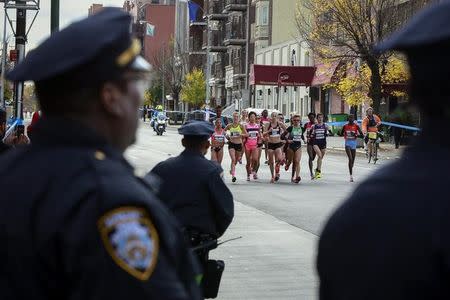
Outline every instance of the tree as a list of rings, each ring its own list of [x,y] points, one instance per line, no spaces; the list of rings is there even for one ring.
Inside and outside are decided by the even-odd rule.
[[[163,45],[153,59],[154,63],[156,77],[160,79],[161,83],[163,79],[166,90],[164,91],[171,94],[174,100],[174,110],[177,110],[177,105],[179,101],[179,96],[182,88],[183,78],[187,70],[188,60],[187,56],[179,51],[180,46],[172,39],[169,44]]]
[[[144,105],[155,107],[160,104],[161,104],[162,94],[162,89],[160,81],[156,80],[157,81],[153,81],[152,86],[145,91],[144,98]]]
[[[192,105],[197,108],[201,107],[205,102],[206,89],[205,86],[205,77],[203,71],[198,69],[194,69],[186,75],[183,86],[181,92],[182,100]]]
[[[325,88],[335,88],[345,102],[351,106],[358,106],[364,103],[371,103],[371,98],[369,97],[370,91],[371,75],[371,71],[367,64],[363,64],[357,71],[351,72],[355,67],[351,63],[345,64],[337,71],[337,81],[325,85]],[[400,84],[407,82],[409,78],[409,72],[405,61],[394,56],[392,56],[385,64],[384,68],[381,72],[381,78],[382,86]],[[391,90],[393,96],[405,96],[405,89]]]
[[[298,31],[302,40],[306,42],[318,57],[326,62],[340,60],[351,62],[361,60],[364,69],[361,79],[367,80],[368,92],[366,97],[373,103],[374,109],[378,111],[382,96],[382,71],[386,69],[386,65],[392,54],[390,53],[380,55],[371,51],[373,46],[383,40],[404,23],[411,14],[432,1],[422,0],[405,1],[401,0],[299,0],[296,20]]]

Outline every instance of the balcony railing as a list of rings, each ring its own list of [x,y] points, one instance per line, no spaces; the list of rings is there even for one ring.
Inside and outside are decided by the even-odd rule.
[[[246,41],[246,34],[245,29],[242,22],[227,22],[225,26],[226,30],[225,31],[225,39],[224,43],[226,46],[231,45],[245,45]]]
[[[244,64],[241,57],[235,57],[233,60],[233,71],[234,75],[240,75],[244,73],[244,69],[243,66]]]
[[[201,40],[197,38],[197,39],[192,36],[190,37],[189,38],[189,52],[191,53],[195,53],[204,52],[204,50],[202,50],[202,42]]]
[[[211,36],[210,51],[213,52],[226,52],[226,48],[223,43],[224,39],[222,31],[211,31]],[[203,37],[202,48],[205,49],[207,48],[208,44],[207,42],[208,40],[207,30],[203,30]]]
[[[255,28],[255,39],[261,39],[268,38],[269,36],[269,27],[266,25],[256,25]]]
[[[214,78],[219,79],[223,79],[224,77],[224,67],[222,62],[218,61],[213,64],[213,74]]]
[[[208,14],[211,20],[218,20],[227,18],[227,15],[225,11],[224,13],[224,8],[225,8],[223,0],[212,0],[208,1],[205,1],[205,10]]]
[[[247,4],[249,0],[226,0],[225,3],[225,10],[230,11],[245,11],[247,8]]]

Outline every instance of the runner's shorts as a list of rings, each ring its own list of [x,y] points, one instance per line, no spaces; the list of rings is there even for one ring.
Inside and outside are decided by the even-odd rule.
[[[228,147],[229,149],[233,149],[238,152],[242,152],[242,144],[237,144],[230,142],[229,141]]]
[[[268,149],[271,150],[275,150],[284,146],[285,145],[281,142],[279,143],[268,143]]]
[[[322,140],[321,138],[320,140],[316,140],[314,141],[314,145],[317,145],[318,146],[320,150],[326,149],[327,147],[327,143],[325,139]]]
[[[357,146],[357,140],[355,139],[351,140],[346,140],[345,143],[345,147],[348,147],[353,150],[356,150]]]

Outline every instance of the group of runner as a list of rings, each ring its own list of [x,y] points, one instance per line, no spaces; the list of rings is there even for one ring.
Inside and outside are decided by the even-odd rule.
[[[327,147],[327,137],[332,133],[328,125],[324,123],[324,114],[308,113],[308,122],[302,126],[301,115],[292,115],[290,126],[286,127],[283,115],[274,112],[268,117],[268,111],[264,110],[260,116],[253,111],[249,112],[244,111],[240,116],[238,112],[233,112],[233,122],[225,126],[221,118],[215,120],[215,131],[211,138],[212,149],[211,154],[211,160],[222,163],[225,146],[228,142],[228,150],[231,160],[230,173],[232,177],[232,182],[236,182],[236,166],[241,160],[244,154],[246,159],[247,181],[257,180],[263,148],[265,148],[266,162],[269,166],[271,174],[270,182],[274,183],[280,180],[280,170],[283,165],[286,172],[291,168],[291,182],[298,184],[301,180],[300,174],[302,151],[301,152],[302,143],[307,146],[308,162],[311,180],[322,178],[322,166]],[[350,182],[353,182],[353,168],[356,155],[357,138],[363,136],[363,132],[356,122],[351,114],[348,118],[348,123],[343,126],[341,133],[345,140],[345,148],[349,162]],[[314,168],[314,162],[317,158],[316,168]]]

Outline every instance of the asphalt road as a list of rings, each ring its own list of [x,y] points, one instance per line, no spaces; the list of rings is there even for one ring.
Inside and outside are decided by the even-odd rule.
[[[232,183],[228,174],[230,161],[227,154],[224,161],[225,181],[234,194],[236,215],[232,224],[223,239],[243,236],[240,240],[228,243],[213,252],[211,256],[226,260],[226,270],[224,274],[218,299],[224,300],[233,299],[316,299],[318,282],[314,266],[318,236],[327,217],[355,188],[361,182],[375,170],[389,161],[382,161],[377,165],[368,165],[364,158],[357,157],[354,171],[355,183],[350,183],[347,168],[347,158],[343,152],[335,151],[325,155],[322,179],[310,181],[307,163],[307,154],[303,153],[301,168],[302,182],[298,185],[290,184],[290,172],[282,171],[280,183],[270,184],[270,172],[267,164],[261,167],[258,181],[246,182],[245,165],[237,165],[237,183]],[[141,124],[136,144],[127,151],[126,156],[135,167],[138,175],[144,175],[157,163],[182,152],[181,138],[174,127],[170,127],[164,136],[157,136],[150,128],[149,123]],[[172,180],[186,180],[186,178],[177,178],[175,173]]]
[[[377,165],[370,164],[363,158],[357,157],[354,169],[355,183],[349,183],[347,163],[347,158],[344,153],[337,151],[327,153],[325,157],[322,170],[323,178],[318,180],[310,181],[306,152],[303,148],[301,167],[301,173],[302,181],[299,185],[295,185],[290,182],[290,172],[281,171],[281,180],[275,184],[269,184],[270,176],[269,166],[262,164],[258,180],[246,182],[245,157],[242,165],[237,165],[237,182],[233,184],[229,175],[230,161],[226,152],[222,166],[225,171],[225,180],[235,196],[235,200],[244,204],[258,209],[292,225],[318,236],[327,216],[349,195],[353,192],[354,188],[376,169],[389,162],[380,161]],[[169,127],[166,133],[162,136],[158,136],[150,129],[149,122],[141,125],[138,135],[136,144],[127,151],[127,156],[137,170],[139,175],[143,175],[159,162],[168,158],[179,154],[183,149],[181,145],[181,138],[174,127]],[[183,180],[183,178],[176,178],[174,173],[174,180]]]

